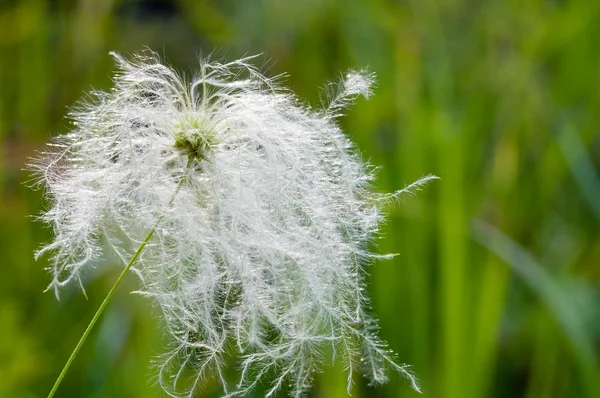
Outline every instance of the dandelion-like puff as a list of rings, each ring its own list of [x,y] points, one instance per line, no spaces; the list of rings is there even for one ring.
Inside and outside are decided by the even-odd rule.
[[[296,97],[249,65],[250,57],[229,63],[202,61],[199,75],[189,80],[163,64],[153,52],[127,59],[113,53],[119,67],[111,92],[94,92],[70,114],[75,130],[58,138],[34,165],[51,206],[40,218],[52,226],[55,238],[35,254],[51,256],[53,278],[49,287],[57,293],[65,284],[81,282],[81,273],[92,266],[108,246],[127,264],[138,248],[139,256],[132,269],[143,283],[140,293],[155,300],[163,314],[171,344],[169,350],[158,362],[158,381],[172,396],[194,396],[206,377],[217,377],[228,397],[245,395],[259,383],[268,383],[267,397],[286,387],[292,396],[301,396],[311,387],[313,375],[323,367],[327,351],[346,366],[350,393],[354,373],[360,371],[375,384],[386,382],[386,369],[391,368],[408,378],[416,391],[420,387],[406,365],[399,365],[376,333],[377,323],[366,313],[370,303],[364,294],[366,267],[375,260],[390,257],[370,252],[369,244],[378,231],[385,203],[418,189],[434,177],[429,176],[392,195],[372,193],[373,168],[363,162],[335,120],[358,95],[369,96],[375,76],[364,71],[351,71],[341,83],[329,87],[330,97],[323,109],[316,110],[300,104]],[[238,383],[227,383],[225,354],[235,352],[239,360]]]

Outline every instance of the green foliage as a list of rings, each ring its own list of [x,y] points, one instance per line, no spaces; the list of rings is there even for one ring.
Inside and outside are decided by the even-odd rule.
[[[26,216],[42,209],[41,195],[21,185],[29,178],[22,170],[28,158],[47,141],[49,135],[69,130],[62,118],[71,104],[91,87],[107,89],[113,64],[107,52],[138,52],[146,45],[162,53],[182,71],[197,63],[197,54],[216,50],[216,56],[228,59],[263,52],[270,65],[269,75],[289,72],[283,83],[314,105],[322,94],[312,89],[333,79],[339,70],[367,66],[377,74],[378,86],[370,101],[360,101],[343,122],[365,157],[381,167],[378,184],[383,192],[397,190],[429,172],[442,178],[416,197],[394,207],[380,246],[382,252],[401,253],[392,261],[373,266],[370,286],[374,312],[381,321],[381,333],[403,362],[413,364],[427,397],[596,397],[600,388],[599,367],[600,309],[600,135],[600,51],[600,3],[586,0],[558,1],[411,1],[373,0],[226,1],[14,0],[0,4],[0,250],[3,256],[0,284],[0,397],[44,397],[99,303],[118,275],[118,268],[88,275],[87,301],[75,288],[57,300],[41,293],[50,280],[31,254],[51,233]],[[137,288],[137,279],[127,277],[60,388],[59,397],[161,397],[161,392],[147,381],[152,356],[162,348],[162,329],[145,300],[127,293]],[[418,397],[399,376],[383,387],[370,388],[357,376],[353,397]],[[334,366],[325,368],[312,396],[345,397],[345,375]],[[218,392],[215,380],[207,381],[207,397]]]

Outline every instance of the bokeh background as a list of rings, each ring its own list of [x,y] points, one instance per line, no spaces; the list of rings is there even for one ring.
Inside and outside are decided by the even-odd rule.
[[[391,209],[379,250],[401,255],[372,267],[369,286],[374,312],[380,319],[381,333],[402,362],[411,363],[422,382],[423,396],[411,391],[407,382],[394,374],[387,385],[374,389],[358,376],[352,397],[412,397],[459,398],[494,397],[600,397],[600,1],[520,0],[510,1],[402,0],[212,0],[0,0],[0,397],[45,397],[81,333],[118,274],[118,266],[107,266],[90,274],[86,298],[76,289],[67,289],[60,301],[42,292],[49,281],[44,261],[34,262],[32,252],[50,237],[50,231],[29,216],[43,210],[42,192],[27,189],[25,163],[53,135],[69,131],[66,111],[86,90],[110,88],[113,63],[107,52],[133,53],[150,46],[183,72],[193,73],[199,55],[212,53],[229,60],[248,54],[264,53],[256,62],[268,64],[267,74],[288,73],[283,82],[308,103],[318,105],[323,86],[349,68],[366,66],[378,75],[378,88],[370,101],[359,100],[342,123],[365,157],[380,168],[377,189],[389,192],[431,172],[442,178],[418,195]],[[138,287],[135,277],[127,277],[59,389],[59,397],[160,397],[165,395],[151,383],[151,359],[162,350],[164,336],[151,304],[130,292]],[[310,397],[345,397],[345,376],[340,368],[327,366],[317,377]],[[219,387],[211,380],[199,397],[218,397]]]

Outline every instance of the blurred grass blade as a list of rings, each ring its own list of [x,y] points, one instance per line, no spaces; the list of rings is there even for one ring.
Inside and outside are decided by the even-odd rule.
[[[477,295],[478,299],[473,310],[477,319],[474,324],[472,340],[473,351],[472,376],[469,387],[471,391],[470,397],[488,397],[496,368],[498,345],[496,343],[505,307],[510,272],[495,255],[490,254],[482,266]]]
[[[600,381],[598,377],[600,370],[593,340],[585,326],[586,322],[573,299],[555,278],[546,271],[527,250],[495,227],[481,220],[475,220],[473,224],[473,236],[475,240],[493,252],[506,262],[520,279],[535,293],[561,327],[573,349],[581,375],[583,384],[587,397],[600,397]]]
[[[592,161],[588,155],[587,151],[578,133],[573,125],[570,121],[566,121],[561,125],[556,138],[558,145],[564,156],[577,184],[581,190],[586,200],[598,221],[600,221],[600,179]]]

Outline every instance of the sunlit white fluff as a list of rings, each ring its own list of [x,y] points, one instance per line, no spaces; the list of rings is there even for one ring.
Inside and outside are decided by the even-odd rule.
[[[217,376],[227,396],[243,395],[260,383],[269,383],[268,397],[285,385],[293,396],[303,395],[311,385],[313,375],[326,362],[325,351],[346,365],[349,391],[354,371],[361,370],[374,383],[386,382],[385,369],[391,367],[409,379],[416,390],[417,382],[405,365],[398,365],[375,333],[376,325],[366,312],[368,301],[364,294],[365,266],[384,256],[370,252],[369,244],[382,221],[381,205],[419,187],[434,177],[427,177],[403,190],[387,196],[371,192],[372,171],[361,159],[334,120],[357,95],[370,96],[373,76],[364,72],[350,72],[342,82],[331,87],[331,98],[323,110],[310,109],[242,59],[226,64],[202,61],[200,73],[189,81],[162,63],[153,53],[127,60],[113,53],[119,68],[111,92],[95,92],[71,114],[75,128],[71,133],[58,137],[42,159],[34,163],[52,206],[41,218],[52,226],[56,238],[36,254],[49,254],[53,264],[51,288],[56,289],[74,281],[81,283],[81,273],[97,260],[107,245],[126,263],[151,229],[156,231],[133,269],[142,281],[142,293],[155,299],[163,312],[172,345],[159,364],[158,380],[171,395],[194,395],[206,377]],[[238,382],[227,382],[223,358],[226,350],[238,352]]]

